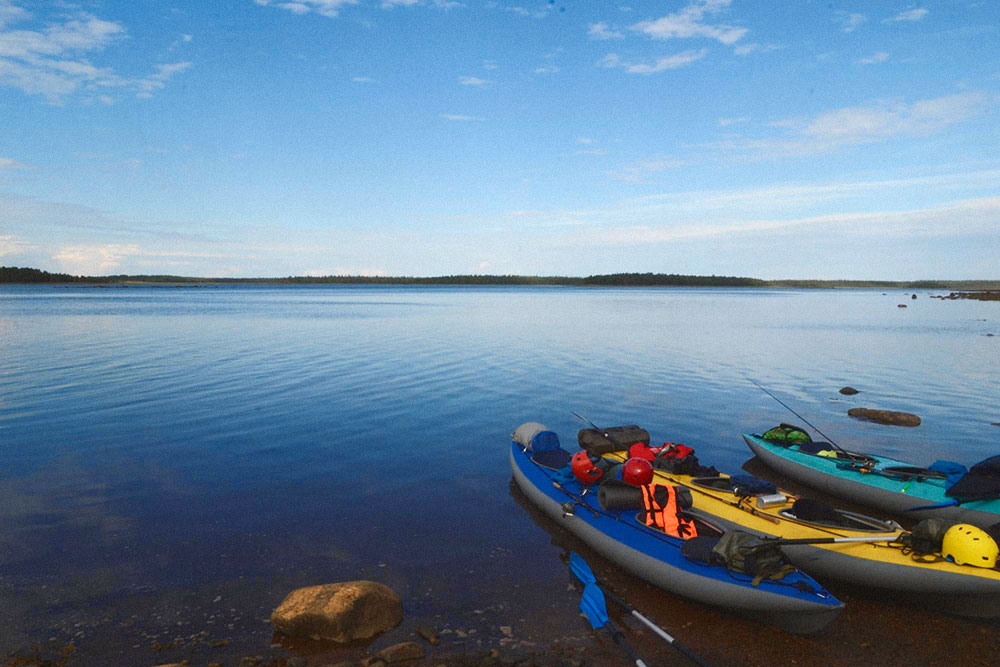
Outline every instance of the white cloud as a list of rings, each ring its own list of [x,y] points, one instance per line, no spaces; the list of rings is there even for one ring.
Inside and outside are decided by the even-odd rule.
[[[804,135],[854,143],[858,143],[903,134],[913,135],[930,133],[964,120],[984,109],[987,99],[983,93],[971,92],[918,101],[909,106],[902,104],[889,106],[849,107],[821,114],[806,124],[802,131]]]
[[[152,90],[160,88],[175,73],[190,67],[191,63],[158,65],[154,74],[138,78],[127,78],[116,74],[112,68],[104,68],[93,65],[84,55],[101,52],[113,43],[127,37],[127,32],[120,23],[103,20],[82,11],[72,15],[63,14],[40,30],[7,30],[7,23],[28,21],[32,16],[7,1],[0,8],[0,87],[17,88],[30,95],[42,95],[50,104],[62,104],[66,97],[82,89],[91,92],[116,88],[136,91],[140,96],[149,96]],[[109,97],[106,92],[96,98]]]
[[[533,70],[533,73],[538,74],[549,74],[558,73],[561,69],[557,66],[542,66],[544,67],[539,67]]]
[[[902,12],[896,16],[890,19],[886,19],[884,22],[914,22],[922,20],[930,11],[926,9],[920,8]]]
[[[375,79],[370,77],[362,76],[356,76],[352,77],[351,81],[355,82],[364,83],[370,83],[375,81]]]
[[[865,15],[858,13],[854,13],[838,12],[837,22],[841,24],[842,31],[846,33],[851,33],[860,25],[866,21]]]
[[[777,50],[779,46],[772,44],[751,43],[751,44],[740,45],[734,49],[734,54],[741,56],[746,56],[756,52],[767,52]]]
[[[641,32],[655,39],[686,38],[710,38],[727,45],[733,44],[741,39],[749,30],[722,24],[713,25],[702,22],[706,14],[716,14],[731,5],[731,0],[697,0],[679,11],[653,21],[644,21],[633,25],[630,29]]]
[[[24,249],[32,247],[32,244],[21,240],[11,235],[0,235],[0,257],[17,254],[21,253]],[[0,14],[1,19],[3,14]]]
[[[591,24],[588,31],[588,36],[592,39],[599,40],[622,39],[624,38],[624,34],[620,31],[610,29],[607,23],[599,23]]]
[[[803,156],[830,153],[844,146],[857,145],[884,141],[897,137],[929,135],[983,113],[988,108],[989,98],[982,92],[967,92],[911,103],[883,103],[831,110],[812,117],[788,118],[769,125],[786,133],[783,137],[751,138],[732,137],[708,146],[729,155],[740,155],[755,159],[785,156]]]
[[[38,168],[20,162],[10,158],[0,157],[0,169],[12,169],[25,170],[36,169]]]
[[[382,0],[381,5],[382,9],[389,9],[398,6],[413,6],[421,3],[421,0]]]
[[[458,79],[460,84],[468,86],[484,86],[492,83],[491,81],[482,79],[472,76],[460,76]]]
[[[750,117],[733,117],[729,118],[718,118],[718,124],[724,127],[739,124],[744,124],[750,121]]]
[[[481,117],[459,114],[441,114],[442,118],[453,121],[484,121],[486,118]]]
[[[0,0],[0,29],[2,29],[6,24],[26,20],[31,16],[30,12],[20,7],[13,5],[11,0]]]
[[[877,52],[871,56],[867,58],[860,59],[858,62],[860,64],[876,64],[884,62],[889,59],[889,53],[885,52]]]
[[[584,144],[588,145],[593,143],[593,139],[586,137],[578,137],[577,139],[577,143]]]
[[[300,0],[293,2],[287,2],[271,0],[254,0],[255,4],[262,6],[274,6],[291,12],[297,14],[305,14],[313,11],[321,15],[332,18],[338,16],[341,8],[345,6],[354,5],[358,4],[358,0]]]
[[[122,259],[130,255],[136,255],[142,252],[139,246],[134,244],[124,245],[114,244],[88,245],[68,246],[60,248],[52,258],[61,267],[62,271],[75,275],[103,275],[115,272],[121,265]]]
[[[705,57],[708,52],[707,48],[698,50],[689,50],[672,55],[659,58],[652,63],[634,63],[622,61],[618,55],[613,53],[606,55],[597,65],[606,68],[615,68],[620,67],[629,73],[646,75],[684,67]]]
[[[607,68],[614,68],[620,66],[621,62],[621,57],[614,53],[609,53],[600,61],[597,64],[602,67]]]

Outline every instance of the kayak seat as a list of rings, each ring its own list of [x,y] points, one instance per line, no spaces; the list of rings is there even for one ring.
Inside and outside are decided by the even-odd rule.
[[[543,467],[555,470],[565,467],[570,463],[572,456],[568,451],[559,448],[540,451],[535,451],[531,457],[532,461]]]

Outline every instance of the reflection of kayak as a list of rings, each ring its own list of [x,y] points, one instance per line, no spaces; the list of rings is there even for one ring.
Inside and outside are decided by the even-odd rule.
[[[791,572],[779,580],[764,579],[754,586],[752,577],[731,571],[721,566],[691,561],[680,552],[684,541],[648,527],[636,518],[636,511],[605,511],[599,503],[597,493],[583,493],[587,489],[570,477],[560,476],[555,469],[541,464],[532,458],[532,453],[516,442],[511,443],[510,461],[514,479],[529,500],[562,526],[603,556],[629,572],[667,591],[778,626],[789,632],[807,634],[821,631],[841,613],[843,604],[826,591],[814,580],[800,571]],[[700,518],[697,522],[700,534],[710,534],[714,529]]]
[[[970,501],[955,505],[956,499],[945,494],[949,484],[945,474],[886,457],[851,452],[843,453],[834,451],[835,456],[826,456],[802,451],[799,444],[785,445],[765,440],[759,435],[744,434],[743,437],[751,451],[766,465],[792,480],[844,499],[915,519],[934,517],[949,521],[959,521],[987,528],[1000,521],[1000,498]],[[938,504],[948,505],[940,508],[916,511],[906,510]]]
[[[782,550],[793,564],[828,583],[835,579],[861,585],[919,595],[928,608],[968,617],[1000,617],[1000,570],[958,564],[935,557],[915,558],[908,549],[903,549],[900,525],[860,514],[837,509],[809,499],[800,499],[783,492],[768,495],[758,504],[758,498],[735,488],[729,475],[699,477],[658,470],[655,474],[692,490],[694,511],[710,515],[714,522],[727,529],[735,529],[786,539],[844,538],[884,537],[896,539],[885,542],[848,542],[785,546]],[[616,461],[624,461],[627,455],[624,451],[604,455]]]

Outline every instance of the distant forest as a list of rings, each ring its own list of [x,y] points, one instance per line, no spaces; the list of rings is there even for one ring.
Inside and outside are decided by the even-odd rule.
[[[579,277],[499,275],[456,275],[433,277],[326,276],[318,277],[234,278],[210,278],[158,275],[77,276],[29,268],[0,267],[0,283],[17,283],[26,284],[49,283],[108,285],[149,284],[335,284],[358,285],[525,285],[635,287],[661,286],[680,287],[787,287],[810,288],[895,288],[973,290],[1000,289],[1000,280],[936,280],[902,281],[814,280],[764,280],[746,277],[710,276],[652,273],[620,273]]]

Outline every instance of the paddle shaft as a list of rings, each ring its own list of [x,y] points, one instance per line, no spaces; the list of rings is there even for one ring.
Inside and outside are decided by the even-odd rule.
[[[862,543],[891,542],[895,541],[899,538],[898,534],[893,536],[865,536],[851,537],[817,538],[777,539],[768,541],[762,546],[777,546],[800,545],[818,544],[841,543]]]
[[[609,620],[606,622],[606,627],[609,631],[613,640],[625,651],[638,667],[646,667],[645,663],[638,656],[626,640],[622,631]]]
[[[605,589],[605,595],[649,628],[696,664],[704,667],[708,665],[690,651],[688,648],[658,626],[635,609],[631,605]]]

